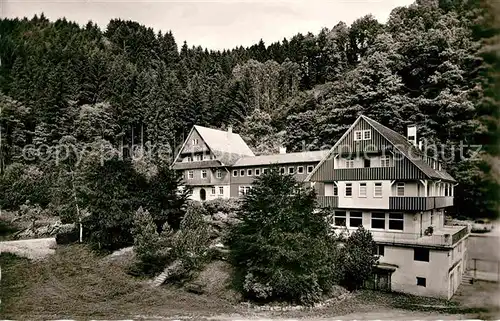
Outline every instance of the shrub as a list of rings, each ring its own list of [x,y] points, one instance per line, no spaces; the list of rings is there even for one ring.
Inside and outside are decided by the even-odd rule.
[[[133,221],[133,214],[136,209],[140,207],[142,198],[147,186],[147,182],[144,177],[136,173],[129,161],[121,160],[115,158],[106,161],[95,169],[86,173],[84,193],[82,193],[82,200],[83,208],[88,210],[90,215],[84,219],[85,240],[89,241],[92,246],[100,250],[113,250],[132,245],[133,239],[131,232]]]
[[[206,215],[206,212],[202,205],[193,203],[189,203],[186,214],[181,222],[179,231],[174,235],[172,243],[173,253],[176,259],[180,259],[186,269],[199,269],[209,258],[209,253],[208,248],[210,240],[209,229],[208,225],[203,219],[203,215]]]
[[[140,260],[139,268],[142,272],[148,275],[153,275],[161,271],[165,266],[169,260],[168,249],[170,246],[170,239],[172,232],[167,224],[161,233],[157,233],[156,225],[152,217],[149,212],[141,207],[136,212],[134,216],[134,220],[132,232],[134,239],[134,250],[138,259]]]
[[[339,265],[342,269],[342,274],[343,274],[341,283],[349,290],[354,290],[360,288],[368,278],[372,275],[374,266],[377,262],[378,258],[375,253],[376,244],[373,240],[371,233],[360,226],[348,239],[342,250],[341,257],[343,264]]]
[[[336,263],[338,258],[337,241],[325,212],[314,212],[316,195],[313,190],[304,188],[292,176],[279,174],[277,169],[273,169],[255,180],[252,191],[244,197],[239,217],[242,222],[233,228],[230,238],[231,258],[234,265],[239,270],[237,274],[243,276],[239,286],[244,295],[250,298],[260,300],[283,300],[305,304],[311,304],[319,300],[323,294],[327,294],[339,276],[336,272]]]
[[[76,228],[70,231],[65,231],[61,232],[56,235],[56,242],[58,245],[75,243],[79,241],[79,232],[78,228]]]
[[[5,209],[16,209],[27,201],[31,202],[33,204],[39,204],[43,207],[47,205],[49,201],[49,180],[46,174],[37,167],[32,165],[24,165],[19,163],[15,163],[8,166],[7,167],[4,174],[0,178],[0,195],[3,195],[0,199],[0,206]]]
[[[240,203],[239,199],[235,198],[225,199],[219,198],[221,199],[217,199],[206,201],[203,204],[205,208],[209,214],[213,214],[218,212],[229,213],[235,212],[239,209]]]
[[[149,185],[147,191],[144,196],[144,205],[149,209],[159,231],[166,222],[175,230],[179,229],[182,220],[186,211],[186,204],[189,198],[190,188],[178,189],[182,184],[183,177],[181,172],[169,169],[168,167],[160,167],[157,172],[148,183]]]

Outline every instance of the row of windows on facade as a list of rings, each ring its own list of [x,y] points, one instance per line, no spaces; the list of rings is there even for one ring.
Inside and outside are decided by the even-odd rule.
[[[363,158],[363,162],[361,167],[360,162],[355,162],[355,159],[351,158],[344,158],[342,159],[344,167],[345,168],[357,168],[384,167],[391,167],[394,165],[390,156],[380,156],[382,157],[378,158],[379,162],[378,164],[368,157]],[[342,166],[342,163],[339,164]]]
[[[385,213],[379,212],[371,213],[371,229],[385,229],[386,225],[386,221],[388,221],[388,226],[389,230],[402,231],[404,230],[404,213],[388,213],[388,217]],[[350,211],[349,214],[345,211],[334,211],[334,225],[341,227],[351,227],[355,228],[363,226],[363,213],[356,211]]]
[[[209,154],[205,154],[203,155],[200,154],[192,156],[187,156],[187,161],[190,162],[196,161],[211,160],[213,159],[211,155]]]
[[[235,177],[252,176],[260,176],[262,172],[263,174],[267,173],[268,169],[269,168],[265,168],[261,169],[258,168],[254,169],[249,169],[233,170],[232,174],[234,178]],[[280,167],[279,172],[283,175],[287,173],[290,174],[303,174],[305,173],[304,168],[304,166],[297,166],[296,168],[293,166],[291,166],[287,168],[285,167]],[[313,164],[306,167],[306,169],[307,173],[311,173],[314,168]]]
[[[190,179],[194,179],[194,172],[193,170],[189,170],[187,173],[187,178]],[[208,171],[206,170],[201,170],[201,178],[204,179],[208,177]],[[221,179],[222,177],[222,171],[220,170],[216,170],[216,175],[215,173],[216,178]]]
[[[439,195],[444,194],[444,196],[451,196],[452,192],[451,191],[451,184],[439,184],[436,188]],[[375,182],[373,191],[374,191],[373,197],[382,197],[383,195],[382,182]],[[367,182],[359,182],[358,197],[367,197]],[[396,186],[396,196],[405,196],[405,182],[398,182]],[[353,191],[353,183],[346,183],[344,194],[345,197],[352,197]],[[338,188],[335,184],[333,190],[333,196],[338,196]]]
[[[358,197],[367,197],[367,182],[359,182]],[[382,186],[382,182],[375,182],[373,192],[374,190],[374,197],[382,197],[383,195]],[[352,197],[353,183],[346,183],[345,186],[344,197]],[[397,185],[397,196],[404,196],[405,185],[404,182],[398,182]],[[334,183],[333,190],[333,196],[338,196],[338,188]]]
[[[218,188],[219,195],[223,195],[224,193],[224,187],[220,186]],[[216,195],[217,189],[214,185],[211,189],[211,195]]]

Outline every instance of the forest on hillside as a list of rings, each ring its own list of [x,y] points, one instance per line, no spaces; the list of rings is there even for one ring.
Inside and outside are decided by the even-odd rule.
[[[57,146],[63,143],[72,144],[82,150],[104,144],[116,149],[138,144],[148,146],[151,156],[134,166],[139,171],[167,163],[194,124],[223,129],[231,124],[257,154],[274,153],[282,144],[292,151],[321,149],[333,145],[361,113],[403,134],[408,123],[417,123],[419,136],[427,139],[428,143],[447,147],[442,149],[446,168],[458,181],[455,197],[455,214],[473,217],[497,216],[499,189],[489,159],[497,154],[498,98],[494,76],[488,71],[498,68],[498,58],[491,50],[497,30],[491,24],[492,14],[482,1],[450,0],[417,0],[412,6],[395,8],[384,25],[371,16],[361,17],[349,26],[342,22],[316,33],[299,34],[268,45],[262,41],[252,46],[219,51],[177,43],[172,32],[159,32],[133,21],[111,20],[104,31],[91,21],[84,26],[65,20],[50,21],[41,14],[30,19],[0,19],[0,117],[1,137],[0,160],[0,207],[14,209],[27,200],[54,208],[68,206],[76,197],[67,191],[78,179],[92,169],[85,164],[57,162]],[[474,157],[475,145],[481,145],[482,157]],[[26,152],[26,146],[31,146],[31,154]]]

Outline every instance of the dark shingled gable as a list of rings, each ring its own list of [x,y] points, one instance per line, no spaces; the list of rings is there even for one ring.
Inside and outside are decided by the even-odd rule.
[[[402,135],[389,128],[366,116],[360,116],[366,121],[393,145],[404,154],[407,159],[409,160],[430,178],[440,179],[453,182],[456,182],[455,179],[444,170],[436,170],[424,161],[422,152],[417,148]]]

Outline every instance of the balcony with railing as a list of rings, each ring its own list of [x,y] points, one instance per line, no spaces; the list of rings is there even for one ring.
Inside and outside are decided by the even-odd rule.
[[[373,230],[369,230],[371,233],[375,242],[389,244],[412,245],[416,245],[434,247],[452,247],[459,241],[469,234],[468,226],[445,226],[445,227],[434,232],[428,235],[417,233],[411,233],[391,231]],[[351,233],[356,229],[348,228],[336,228],[339,232],[343,230]]]
[[[453,206],[453,197],[447,196],[433,196],[429,197],[411,196],[390,196],[389,199],[389,210],[409,210],[422,211],[441,208],[446,207]]]

